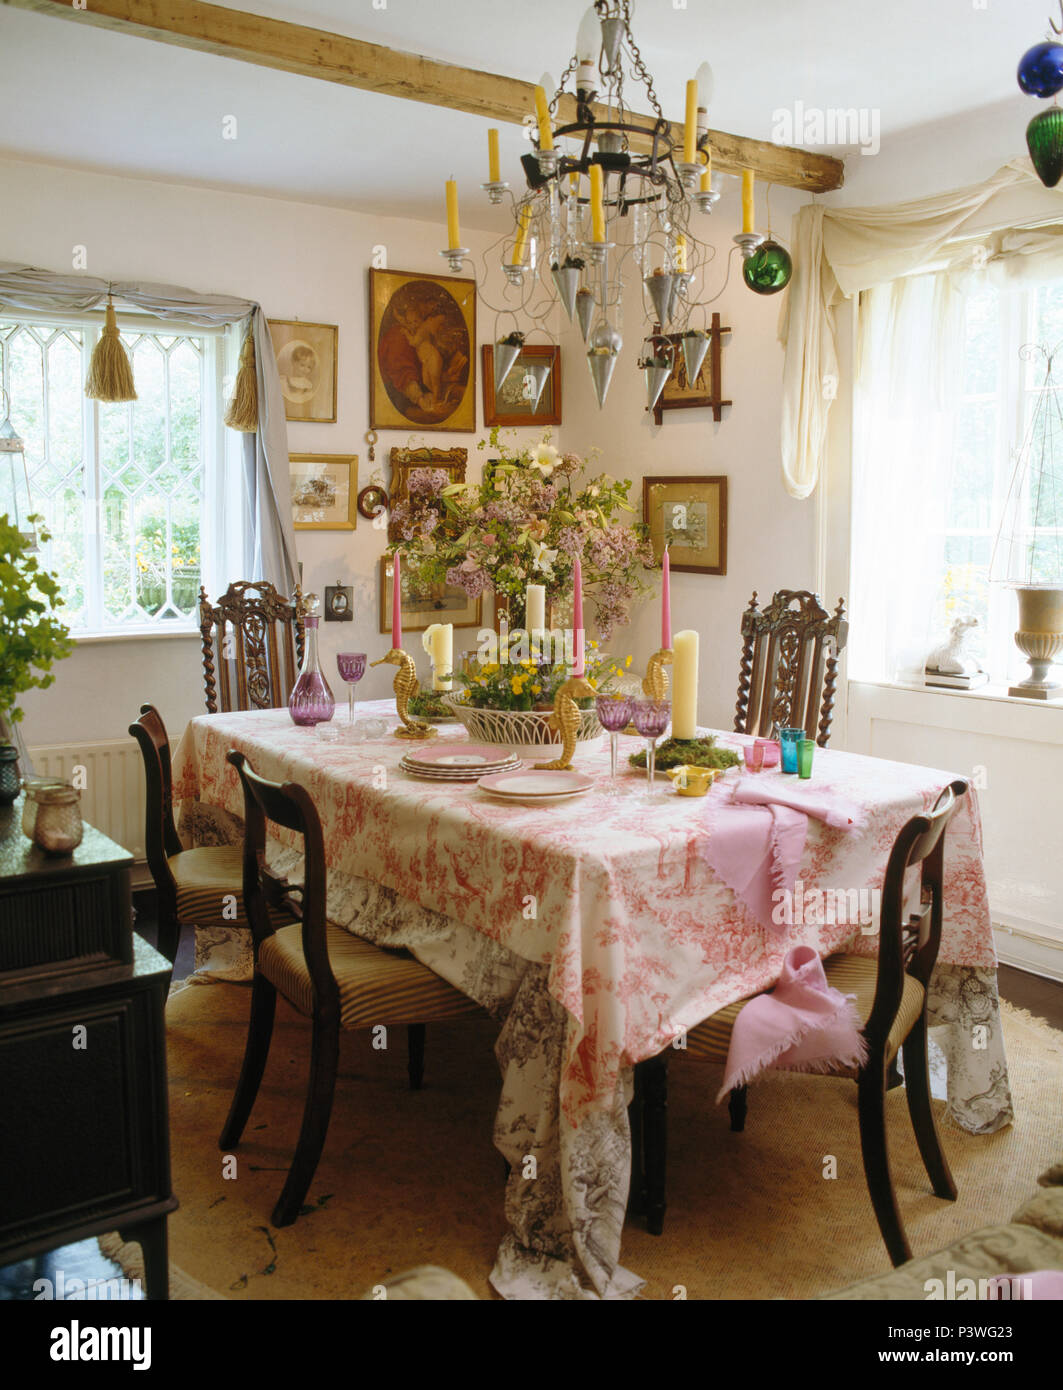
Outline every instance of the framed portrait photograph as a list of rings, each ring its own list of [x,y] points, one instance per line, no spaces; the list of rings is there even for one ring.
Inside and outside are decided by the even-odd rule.
[[[423,631],[434,622],[450,623],[457,627],[480,627],[482,623],[482,596],[473,600],[460,588],[445,584],[421,585],[404,564],[401,569],[402,610],[401,619],[404,631]],[[381,560],[380,633],[392,632],[393,557],[385,555]]]
[[[732,401],[723,399],[722,388],[722,347],[723,335],[731,333],[731,328],[722,326],[719,313],[713,313],[709,334],[710,340],[709,347],[697,376],[693,382],[688,380],[682,345],[681,335],[667,335],[676,348],[675,366],[653,411],[655,424],[662,424],[664,410],[700,408],[711,408],[715,422],[722,421],[722,407],[731,405]]]
[[[299,530],[352,530],[356,528],[357,504],[357,456],[312,454],[291,454],[289,458],[291,503],[294,529]]]
[[[476,429],[475,282],[449,276],[371,269],[369,298],[370,426],[374,429],[409,430],[412,425],[421,430],[472,432]]]
[[[485,426],[508,425],[561,425],[561,390],[560,347],[555,345],[525,345],[509,373],[496,391],[494,368],[494,345],[485,343],[482,347],[482,376]],[[531,387],[526,365],[533,360],[550,362],[550,372],[535,411],[531,409]]]
[[[727,507],[727,478],[723,476],[646,476],[643,480],[644,519],[647,523],[656,561],[660,563],[666,546],[670,550],[670,570],[719,575],[726,574]]]
[[[338,326],[291,321],[267,320],[276,359],[287,420],[322,423],[336,423]]]

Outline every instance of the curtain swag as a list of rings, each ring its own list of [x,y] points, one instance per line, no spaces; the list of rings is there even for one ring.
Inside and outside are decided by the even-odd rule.
[[[233,427],[244,430],[245,479],[255,577],[269,580],[283,593],[292,593],[297,583],[296,549],[291,514],[287,431],[284,402],[265,315],[259,303],[222,295],[205,295],[185,288],[141,282],[107,281],[86,276],[52,272],[14,263],[0,262],[0,310],[51,313],[84,313],[107,305],[112,297],[163,320],[209,327],[246,323],[241,365],[230,410],[241,423]]]
[[[878,207],[837,208],[814,204],[803,206],[794,219],[792,252],[795,270],[781,318],[779,336],[785,348],[781,445],[784,485],[791,496],[804,500],[815,490],[826,444],[830,406],[839,386],[834,312],[840,302],[873,287],[913,273],[935,261],[966,223],[997,195],[1014,186],[1038,181],[1028,159],[1015,159],[984,183],[912,202]],[[1041,249],[1036,238],[1009,246],[1005,237],[997,253],[1029,256]]]

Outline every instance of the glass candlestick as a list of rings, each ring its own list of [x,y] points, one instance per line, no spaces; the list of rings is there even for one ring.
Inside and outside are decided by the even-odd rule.
[[[631,700],[623,696],[599,695],[596,699],[596,710],[601,726],[609,733],[611,766],[610,777],[610,792],[615,795],[618,790],[617,781],[618,746],[618,736],[627,726],[631,718]]]
[[[367,661],[367,653],[344,652],[337,654],[337,665],[340,677],[348,685],[349,697],[349,715],[347,723],[348,737],[355,726],[356,685],[364,677]]]
[[[647,740],[647,785],[652,790],[655,779],[656,741],[666,730],[670,722],[672,705],[670,700],[643,699],[632,701],[632,717],[636,730]]]

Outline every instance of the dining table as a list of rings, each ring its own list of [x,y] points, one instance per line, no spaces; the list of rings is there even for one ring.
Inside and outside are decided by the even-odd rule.
[[[823,958],[840,950],[875,956],[878,924],[856,913],[802,910],[776,930],[759,921],[709,864],[714,828],[731,812],[738,787],[755,776],[761,788],[797,784],[778,770],[725,772],[704,797],[681,796],[659,771],[652,787],[627,761],[644,741],[620,736],[620,774],[612,780],[606,738],[578,743],[572,766],[593,779],[587,793],[544,803],[503,801],[471,782],[429,781],[402,770],[399,759],[422,745],[395,737],[395,701],[362,701],[358,713],[387,720],[384,736],[352,741],[339,711],[324,733],[295,725],[285,709],[203,715],[191,720],[173,757],[174,794],[185,839],[201,845],[238,839],[243,796],[228,751],[241,750],[261,776],[306,787],[321,819],[328,873],[327,915],[332,922],[378,945],[404,948],[484,1007],[499,1023],[495,1051],[502,1081],[492,1140],[511,1167],[505,1194],[506,1229],[489,1279],[508,1300],[634,1298],[644,1282],[619,1259],[632,1166],[628,1113],[634,1064],[682,1044],[687,1030],[735,1000],[772,988],[790,948],[807,944]],[[945,841],[941,950],[928,994],[928,1022],[947,1063],[947,1117],[967,1131],[989,1134],[1012,1121],[977,795],[973,785],[960,800]],[[810,817],[798,876],[806,899],[852,901],[853,890],[880,891],[893,842],[910,817],[927,812],[956,773],[818,747],[809,786],[853,809],[846,826]],[[246,929],[197,929],[196,970],[229,979],[250,979],[254,963]],[[302,851],[294,834],[271,826],[270,864],[297,879]],[[738,733],[698,729],[739,753],[752,739]],[[439,726],[438,742],[467,738],[458,724]]]

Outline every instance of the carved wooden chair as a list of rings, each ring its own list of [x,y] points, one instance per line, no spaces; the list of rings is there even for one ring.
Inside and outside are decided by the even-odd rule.
[[[237,581],[232,584],[214,606],[201,586],[199,603],[207,713],[283,707],[287,702],[303,659],[305,608],[299,589],[291,601],[284,599],[268,581]]]
[[[242,901],[242,846],[232,845],[183,849],[176,829],[173,811],[171,755],[166,728],[155,706],[141,705],[139,719],[128,728],[142,751],[146,778],[146,857],[156,891],[158,950],[173,963],[177,952],[183,926],[249,927]],[[285,914],[282,922],[289,923],[293,918]]]
[[[269,1050],[278,990],[302,1014],[312,1019],[310,1074],[301,1129],[293,1162],[271,1218],[277,1228],[293,1223],[298,1215],[319,1162],[331,1113],[339,1055],[339,1030],[407,1025],[410,1088],[420,1089],[423,1076],[425,1023],[483,1014],[480,1006],[407,953],[378,947],[325,920],[326,868],[321,823],[310,794],[299,785],[270,783],[253,772],[244,755],[234,750],[227,757],[240,776],[244,791],[246,830],[243,861],[244,900],[252,931],[255,962],[247,1043],[240,1076],[219,1145],[225,1151],[238,1145],[260,1085]],[[268,869],[264,856],[267,819],[303,836],[304,884],[297,889]],[[285,911],[301,920],[278,929],[276,914]]]
[[[819,598],[808,591],[778,591],[765,609],[758,608],[756,590],[740,624],[743,642],[734,731],[766,737],[777,727],[804,727],[807,736],[826,748],[830,735],[837,680],[837,658],[846,645],[848,629],[843,598],[832,616],[822,607]]]
[[[919,1150],[935,1196],[954,1201],[957,1190],[940,1143],[930,1099],[926,1013],[928,984],[938,956],[942,926],[945,830],[969,784],[959,778],[943,789],[930,813],[911,818],[898,834],[889,858],[882,891],[878,958],[840,952],[823,962],[829,985],[854,997],[867,1045],[867,1062],[860,1068],[830,1070],[823,1075],[851,1077],[858,1086],[858,1119],[865,1175],[880,1231],[894,1266],[911,1259],[890,1174],[885,1117],[888,1077],[899,1050],[902,1054],[908,1107]],[[633,1105],[633,1210],[645,1210],[650,1233],[661,1234],[665,1208],[667,1062],[669,1050],[635,1067],[636,1093]],[[685,1056],[725,1064],[735,1021],[749,999],[743,999],[722,1009],[687,1033]],[[905,876],[910,867],[921,864],[921,898],[918,911],[905,918]],[[732,1132],[745,1129],[747,1087],[732,1090],[729,1105]]]

